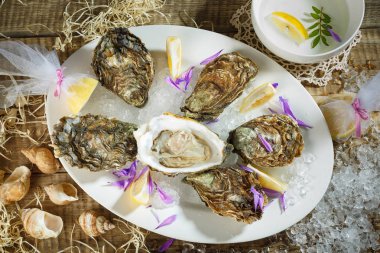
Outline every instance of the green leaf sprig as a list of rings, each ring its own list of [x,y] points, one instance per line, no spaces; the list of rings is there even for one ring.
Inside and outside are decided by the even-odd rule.
[[[314,38],[312,42],[312,48],[315,48],[318,44],[322,43],[327,46],[329,46],[328,42],[327,41],[326,36],[331,36],[330,31],[329,33],[328,29],[332,29],[332,26],[330,25],[331,21],[331,17],[324,12],[323,7],[319,8],[312,6],[313,12],[310,13],[310,15],[315,21],[312,22],[316,22],[307,29],[312,32],[309,33],[309,38]]]

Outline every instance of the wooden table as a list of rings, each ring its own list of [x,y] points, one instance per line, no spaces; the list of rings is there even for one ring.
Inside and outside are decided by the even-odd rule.
[[[30,44],[39,44],[51,49],[57,34],[55,33],[61,30],[63,19],[62,13],[69,0],[24,0],[25,6],[14,0],[6,0],[4,4],[0,9],[0,33],[10,38],[20,40]],[[169,17],[171,24],[192,25],[190,19],[184,14],[184,10],[199,24],[204,24],[204,29],[211,29],[211,23],[216,32],[231,36],[236,32],[229,21],[233,13],[247,0],[184,0],[180,1],[168,0],[161,11]],[[41,252],[56,252],[65,248],[70,245],[71,230],[81,212],[86,209],[95,209],[109,218],[114,218],[114,216],[85,194],[78,185],[80,200],[64,207],[57,207],[47,199],[42,202],[44,209],[62,217],[65,223],[64,230],[58,238],[38,241],[37,245]],[[362,39],[360,44],[352,50],[351,63],[357,66],[366,64],[370,61],[374,66],[371,73],[379,72],[380,66],[380,0],[366,0],[366,12],[362,27]],[[33,145],[28,139],[17,137],[10,140],[6,146],[11,151],[8,155],[12,160],[8,161],[0,157],[0,168],[7,168],[11,170],[20,165],[27,165],[33,171],[31,192],[35,191],[38,186],[66,181],[75,184],[63,168],[57,174],[49,175],[41,174],[37,168],[29,163],[27,159],[20,153],[21,148],[29,147]],[[289,242],[285,233],[281,233],[258,241],[237,244],[221,245],[206,245],[194,244],[196,248],[211,252],[247,252],[251,249],[265,249],[271,252],[278,250],[299,251],[297,247]],[[314,95],[325,95],[341,91],[342,87],[338,83],[322,88],[306,87]],[[167,238],[151,232],[147,237],[146,244],[151,251],[155,251]],[[115,229],[103,236],[117,246],[125,242],[126,238]],[[168,252],[196,252],[187,242],[176,241]],[[31,135],[38,136],[46,132],[45,126],[40,124],[27,124],[20,129],[31,131]],[[73,238],[95,246],[94,242],[89,238],[76,226],[73,232]],[[84,43],[75,43],[72,50],[59,54],[62,62],[77,48]],[[152,24],[165,24],[166,20],[161,17],[155,17]],[[26,203],[33,198],[33,194],[29,194],[21,203]],[[49,30],[40,26],[29,26],[38,23],[46,25]],[[43,109],[36,112],[43,116]],[[96,0],[95,3],[104,3],[107,1],[100,1]],[[104,252],[113,252],[110,247]],[[85,248],[81,246],[82,252],[86,252]],[[104,244],[103,240],[99,240],[100,245]],[[39,34],[33,33],[28,29],[31,29]],[[28,241],[35,242],[30,237]]]

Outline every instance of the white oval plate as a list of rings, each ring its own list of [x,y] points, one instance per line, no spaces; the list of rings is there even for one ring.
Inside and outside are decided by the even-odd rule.
[[[215,214],[202,203],[191,186],[180,184],[184,193],[177,206],[157,211],[162,220],[172,214],[177,214],[177,219],[172,225],[153,230],[158,225],[149,209],[142,206],[138,207],[130,203],[124,192],[114,187],[106,186],[108,182],[115,181],[114,176],[109,172],[90,172],[85,169],[72,168],[63,158],[59,159],[67,171],[80,187],[97,202],[120,217],[141,227],[171,238],[202,243],[235,243],[260,239],[277,233],[296,223],[308,214],[317,204],[324,194],[330,181],[333,167],[333,150],[331,138],[324,117],[311,96],[297,80],[283,68],[265,55],[247,45],[228,37],[210,31],[178,26],[153,25],[131,28],[130,30],[140,38],[151,52],[165,52],[165,45],[167,36],[177,36],[181,38],[183,50],[184,66],[197,63],[222,48],[226,52],[237,51],[254,60],[259,67],[259,72],[252,85],[268,82],[280,82],[278,93],[289,99],[296,115],[300,118],[313,126],[311,130],[303,131],[306,152],[316,155],[316,160],[311,164],[308,172],[311,178],[310,189],[306,196],[295,205],[289,207],[282,215],[279,205],[272,205],[266,209],[262,219],[249,225],[239,222],[227,217],[222,217]],[[71,55],[63,65],[66,73],[93,73],[90,65],[94,49],[98,41],[92,41]],[[63,101],[53,96],[53,89],[48,94],[46,109],[48,128],[51,135],[55,123],[62,117],[70,114]],[[156,64],[156,72],[166,67],[166,59],[161,56],[159,64]],[[101,107],[102,101],[91,101],[88,103],[98,103]],[[260,112],[257,116],[264,113]]]

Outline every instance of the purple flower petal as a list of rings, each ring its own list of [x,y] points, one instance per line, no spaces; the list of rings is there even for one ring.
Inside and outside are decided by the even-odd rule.
[[[217,118],[212,120],[206,121],[203,123],[207,125],[212,124],[217,122],[220,120]]]
[[[168,240],[161,246],[160,247],[158,250],[158,252],[162,253],[163,252],[165,251],[171,246],[175,239],[170,239]]]
[[[223,49],[221,50],[207,58],[202,61],[201,61],[200,65],[205,65],[211,62],[217,58],[221,53],[223,50]]]
[[[172,80],[171,77],[170,78],[169,76],[165,78],[165,81],[169,84],[170,84],[176,88],[177,89],[183,92],[185,92],[179,87],[179,83],[178,85],[177,81]]]
[[[278,112],[271,108],[268,108],[269,111],[273,114],[278,114]]]
[[[270,153],[273,152],[273,149],[271,145],[261,134],[257,134],[257,137],[258,135],[260,141],[263,145],[265,147],[266,151]]]
[[[254,172],[254,170],[248,167],[241,165],[239,165],[240,168],[248,172]]]
[[[280,203],[281,210],[284,211],[285,211],[287,207],[286,208],[286,203],[285,198],[286,200],[285,193],[287,192],[284,192],[280,197],[279,199]]]
[[[150,209],[151,212],[155,219],[156,219],[157,223],[161,222],[160,221],[158,214],[152,209]]]
[[[253,187],[252,185],[250,190],[252,194],[253,192],[254,198],[254,210],[256,211],[259,204],[260,194],[261,193],[257,192],[255,188],[254,189],[254,185]]]
[[[276,88],[280,85],[277,83],[272,83],[272,85],[275,89]]]
[[[169,204],[173,203],[174,200],[173,197],[168,194],[160,187],[155,183],[156,187],[157,190],[161,199],[165,204]]]
[[[154,188],[154,186],[153,181],[149,172],[148,179],[148,192],[150,196],[153,192]]]
[[[131,184],[133,181],[134,177],[132,177],[124,179],[111,183],[112,186],[115,186],[120,188],[124,190],[128,189],[128,188]]]
[[[193,72],[193,69],[196,67],[194,66],[191,67],[186,71],[182,74],[180,81],[180,83],[183,82],[185,82],[184,89],[187,90],[189,84],[190,84]]]
[[[333,31],[333,30],[329,28],[328,30],[332,37],[335,41],[340,42],[342,41],[339,35]]]
[[[167,218],[154,229],[158,229],[165,226],[172,224],[176,219],[176,215],[171,215],[173,216],[170,216]]]
[[[282,194],[283,193],[270,189],[266,188],[262,188],[262,189],[267,196],[271,198],[279,198]]]
[[[280,102],[282,105],[283,109],[283,113],[294,119],[300,127],[311,128],[312,128],[311,126],[300,120],[296,118],[294,114],[291,109],[287,99],[286,99],[281,96],[279,98]]]
[[[117,171],[112,172],[114,176],[121,178],[119,177],[130,176],[131,173],[132,175],[134,170],[135,172],[137,167],[137,162],[138,162],[136,159],[135,161],[131,163],[131,165],[127,168],[122,169]]]

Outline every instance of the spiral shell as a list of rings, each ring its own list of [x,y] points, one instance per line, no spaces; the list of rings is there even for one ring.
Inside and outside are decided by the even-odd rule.
[[[43,147],[34,147],[30,149],[25,149],[21,150],[22,154],[26,156],[30,162],[36,165],[40,171],[44,173],[45,174],[52,174],[56,172],[60,169],[60,165],[58,161],[54,156],[52,152],[47,148]]]
[[[68,183],[60,183],[58,184],[52,184],[44,187],[45,190],[50,199],[54,204],[59,205],[66,205],[78,200],[77,191],[77,189],[72,184]]]
[[[57,216],[41,210],[37,208],[30,209],[24,209],[22,213],[22,217],[21,217],[25,231],[31,236],[37,239],[45,239],[54,237],[55,238],[61,233],[63,226],[63,222],[61,217]]]
[[[100,235],[106,233],[106,231],[111,230],[116,226],[113,224],[103,216],[99,216],[95,211],[91,210],[87,210],[80,215],[79,219],[79,223],[86,235],[93,237],[99,236]]]
[[[21,200],[28,192],[30,187],[30,183],[31,171],[25,166],[20,166],[15,169],[9,177],[5,180],[3,184],[0,185],[0,201],[4,204],[9,204],[9,203]]]

